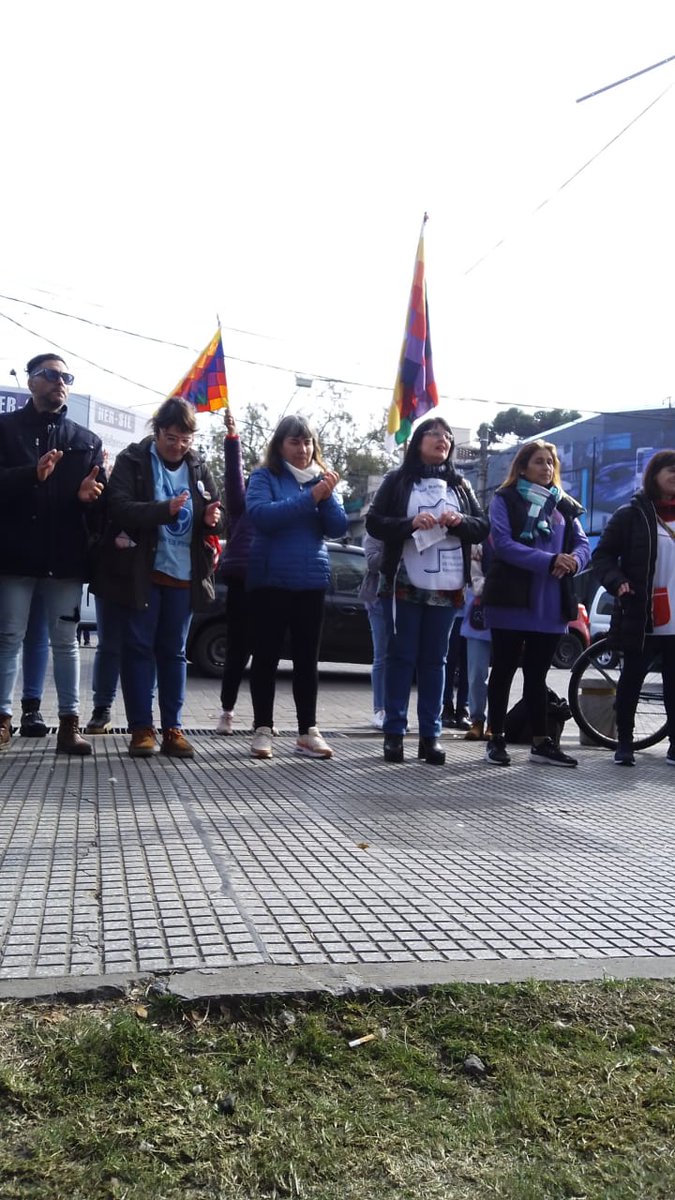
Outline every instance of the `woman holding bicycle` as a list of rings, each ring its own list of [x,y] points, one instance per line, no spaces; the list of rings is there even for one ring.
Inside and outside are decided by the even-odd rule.
[[[623,653],[623,665],[616,693],[617,748],[613,759],[618,765],[631,766],[635,764],[633,741],[635,714],[644,678],[654,655],[660,654],[669,743],[666,761],[675,767],[675,450],[669,449],[655,453],[645,469],[642,488],[628,504],[618,509],[609,521],[592,557],[594,569],[603,586],[618,599],[612,615],[609,636],[610,646]]]
[[[515,672],[522,665],[524,699],[532,731],[531,763],[570,768],[577,767],[577,760],[564,753],[548,735],[546,678],[560,637],[569,621],[577,616],[578,605],[572,589],[572,577],[586,566],[591,552],[578,518],[583,508],[562,490],[558,454],[554,444],[538,440],[520,446],[504,484],[497,490],[490,507],[490,547],[493,553],[483,592],[486,624],[492,633],[492,666],[488,686],[488,720],[491,732],[484,756],[491,765],[510,766],[504,734],[509,695]]]

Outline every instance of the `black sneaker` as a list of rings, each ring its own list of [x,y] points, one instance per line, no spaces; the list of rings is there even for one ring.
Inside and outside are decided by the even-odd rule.
[[[614,763],[618,765],[627,766],[631,767],[635,765],[635,757],[632,742],[619,742],[614,755]]]
[[[484,755],[485,760],[492,765],[507,766],[511,765],[511,759],[506,749],[505,737],[495,737],[488,740]]]
[[[111,717],[111,709],[108,707],[95,707],[91,717],[85,729],[85,733],[90,734],[106,734],[111,732],[113,728]]]
[[[48,728],[43,718],[39,708],[39,701],[35,701],[35,707],[25,708],[22,713],[19,732],[21,737],[32,738],[42,738],[47,736]]]
[[[543,742],[535,746],[533,745],[530,752],[530,762],[534,763],[559,767],[576,768],[579,762],[574,758],[564,753],[550,738],[546,738]]]

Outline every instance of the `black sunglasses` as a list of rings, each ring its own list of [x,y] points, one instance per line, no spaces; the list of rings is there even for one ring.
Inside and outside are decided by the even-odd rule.
[[[56,383],[61,379],[66,386],[71,386],[74,382],[74,375],[68,372],[61,372],[52,368],[40,368],[31,373],[31,378],[41,376],[51,383]]]

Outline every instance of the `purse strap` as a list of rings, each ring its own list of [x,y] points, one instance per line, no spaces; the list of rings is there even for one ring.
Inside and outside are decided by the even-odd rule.
[[[671,540],[675,541],[675,533],[667,523],[656,513],[656,519],[658,523],[665,531],[671,539]]]

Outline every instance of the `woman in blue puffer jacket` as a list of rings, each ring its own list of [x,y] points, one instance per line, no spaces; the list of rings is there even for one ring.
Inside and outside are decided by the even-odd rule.
[[[245,507],[255,530],[250,553],[247,576],[253,626],[253,656],[250,679],[254,716],[254,735],[250,756],[265,759],[272,758],[272,732],[276,673],[287,633],[293,667],[292,683],[298,723],[297,753],[327,759],[333,754],[315,724],[318,683],[317,663],[326,591],[330,581],[329,560],[324,538],[339,538],[347,531],[347,519],[342,505],[334,492],[340,476],[325,465],[317,438],[304,418],[292,415],[282,419],[269,443],[264,466],[251,474]]]

